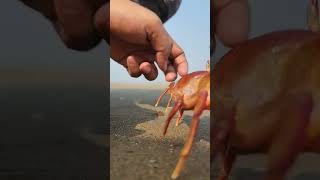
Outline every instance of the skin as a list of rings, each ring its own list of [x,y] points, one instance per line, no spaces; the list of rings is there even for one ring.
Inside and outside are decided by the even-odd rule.
[[[107,4],[105,0],[21,0],[24,4],[37,11],[50,20],[58,34],[61,39],[68,48],[80,51],[86,51],[91,49],[95,47],[100,43],[102,39],[106,39],[106,33],[107,29],[106,14]],[[82,23],[78,23],[80,19]]]
[[[174,81],[177,77],[177,73],[182,76],[187,74],[188,70],[188,65],[183,51],[175,41],[170,36],[164,28],[162,23],[158,16],[151,11],[135,3],[128,0],[110,0],[110,33],[111,57],[120,64],[124,66],[132,77],[138,77],[142,74],[149,80],[154,80],[158,75],[158,70],[155,64],[157,64],[160,70],[164,72],[167,81]],[[136,12],[134,16],[129,12]]]
[[[165,73],[167,81],[172,81],[176,79],[177,75],[185,75],[188,71],[188,65],[182,49],[173,40],[164,29],[158,17],[150,11],[142,7],[127,0],[111,0],[112,6],[110,32],[112,39],[111,57],[126,68],[132,77],[138,77],[142,74],[149,80],[153,80],[158,76],[158,71],[155,64]],[[108,20],[110,12],[108,6],[110,5],[104,0],[41,0],[20,0],[26,5],[39,12],[52,22],[55,29],[64,43],[68,48],[80,51],[86,51],[95,47],[104,39],[109,43],[109,24]],[[215,30],[211,33],[217,35],[224,45],[231,47],[247,39],[249,23],[248,4],[246,0],[220,0],[215,2],[215,18],[211,18],[214,24]],[[133,12],[139,12],[137,18],[133,20],[133,17],[124,10],[133,10]],[[120,24],[122,19],[125,22],[130,22],[132,26],[129,32],[125,23]],[[237,21],[233,21],[234,16],[238,18]],[[119,28],[114,30],[113,25]],[[82,23],[77,23],[80,18]],[[121,49],[127,50],[120,53]]]
[[[211,37],[213,37],[213,49],[215,46],[215,42],[214,35],[221,41],[224,46],[229,47],[233,47],[247,40],[249,35],[249,28],[250,24],[249,15],[249,5],[247,0],[212,0],[211,7],[211,22],[213,26],[211,31]]]
[[[154,80],[158,75],[158,71],[155,64],[164,72],[167,81],[174,81],[177,77],[177,73],[182,76],[188,73],[188,65],[183,51],[168,34],[164,28],[160,20],[154,13],[139,5],[128,0],[111,0],[110,3],[105,0],[20,0],[26,5],[39,12],[49,20],[50,20],[61,39],[68,48],[80,51],[87,51],[95,47],[100,43],[102,39],[110,43],[111,47],[111,58],[124,66],[132,77],[138,77],[142,74],[149,80]],[[134,16],[127,12],[136,12]],[[78,23],[80,19],[82,23]]]

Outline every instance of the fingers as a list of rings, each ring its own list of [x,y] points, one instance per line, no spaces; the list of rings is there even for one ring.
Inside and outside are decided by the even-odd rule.
[[[160,19],[157,20],[153,19],[148,25],[147,23],[146,29],[147,37],[150,42],[153,49],[155,50],[156,54],[156,61],[159,67],[163,72],[167,71],[169,55],[170,55],[170,51],[172,47],[171,39],[169,35],[164,28]]]
[[[173,62],[174,67],[180,76],[186,75],[188,72],[188,63],[185,56],[184,52],[179,46],[179,45],[174,42],[172,48],[170,56],[170,58]]]
[[[140,65],[140,70],[144,76],[147,80],[151,81],[156,79],[158,75],[158,72],[156,67],[154,63],[144,62]]]
[[[90,1],[86,0],[32,0],[21,0],[24,4],[30,7],[39,12],[49,19],[53,23],[54,27],[62,40],[67,47],[76,50],[82,51],[91,49],[97,45],[101,40],[101,38],[96,31],[93,25],[95,20],[94,19],[94,15],[98,7],[101,7],[107,1],[103,0]],[[99,26],[102,20],[100,16],[101,16],[103,9],[97,15],[99,16],[98,21]]]
[[[249,15],[249,6],[247,0],[223,0],[216,4],[218,11],[219,11],[216,18],[216,32],[219,38],[224,45],[231,47],[248,39],[250,22]]]
[[[133,56],[129,56],[127,59],[127,70],[130,76],[133,77],[140,77],[141,73],[139,68],[140,66],[140,64],[142,60],[138,57]]]
[[[132,1],[112,1],[110,12],[110,31],[111,37],[116,37],[122,41],[122,45],[118,42],[109,44],[117,49],[121,57],[131,55],[136,55],[141,52],[143,52],[141,57],[145,57],[145,53],[152,54],[152,58],[158,66],[160,70],[164,73],[167,81],[174,81],[177,77],[177,73],[184,75],[188,71],[186,59],[182,50],[172,39],[164,27],[159,17],[151,11],[141,6],[134,3],[128,3]],[[157,75],[156,68],[152,61],[148,61],[145,60],[140,62],[141,67],[140,71],[145,75],[147,79],[154,79]],[[128,10],[133,12],[137,11],[141,12],[133,16],[128,14]],[[131,47],[125,49],[122,47]]]
[[[174,81],[177,77],[177,73],[178,71],[179,75],[183,75],[187,74],[188,70],[188,65],[183,51],[172,39],[164,28],[161,22],[162,21],[156,21],[147,26],[146,30],[148,38],[153,48],[156,52],[156,62],[161,70],[165,73],[166,79],[168,81]]]
[[[177,73],[173,65],[171,64],[169,64],[167,70],[165,74],[165,77],[166,81],[170,82],[174,81],[177,77]]]
[[[94,15],[97,8],[93,1],[81,0],[55,0],[54,3],[57,17],[57,21],[55,22],[55,26],[61,38],[64,42],[67,47],[72,49],[79,50],[88,50],[94,47],[99,43],[101,39],[93,26],[94,22]]]
[[[125,61],[127,62],[122,62],[121,64],[126,68],[128,72],[131,77],[137,78],[141,76],[142,73],[146,79],[150,81],[157,79],[158,73],[157,69],[155,65],[152,61],[146,59],[139,56],[128,56],[126,60]]]

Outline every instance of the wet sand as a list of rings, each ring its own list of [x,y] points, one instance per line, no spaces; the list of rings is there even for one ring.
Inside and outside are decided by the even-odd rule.
[[[157,116],[157,111],[163,111],[167,101],[167,97],[163,100],[159,107],[155,108],[154,104],[159,95],[162,90],[152,90],[114,89],[111,91],[110,108],[110,128],[111,162],[110,171],[112,180],[122,180],[126,179],[135,180],[165,180],[170,179],[171,174],[176,164],[185,139],[189,131],[189,127],[191,119],[192,112],[186,112],[184,118],[183,123],[176,128],[172,122],[165,137],[161,135],[166,116]],[[186,166],[179,179],[186,180],[206,180],[210,179],[209,150],[209,110],[203,114],[197,137],[190,156],[189,157]]]

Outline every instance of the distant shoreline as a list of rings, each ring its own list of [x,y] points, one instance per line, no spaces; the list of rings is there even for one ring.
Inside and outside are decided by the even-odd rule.
[[[142,89],[153,90],[161,90],[165,89],[168,85],[170,83],[154,83],[151,82],[147,83],[110,83],[110,89],[114,90],[119,89],[134,89],[138,90]]]

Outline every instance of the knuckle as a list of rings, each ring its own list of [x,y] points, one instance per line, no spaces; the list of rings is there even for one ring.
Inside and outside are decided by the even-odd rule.
[[[162,26],[162,22],[160,18],[158,16],[154,15],[155,16],[150,16],[146,22],[147,27],[152,28],[150,29],[157,27]]]
[[[130,72],[129,70],[129,75],[134,78],[137,78],[141,76],[141,73],[139,72]]]

